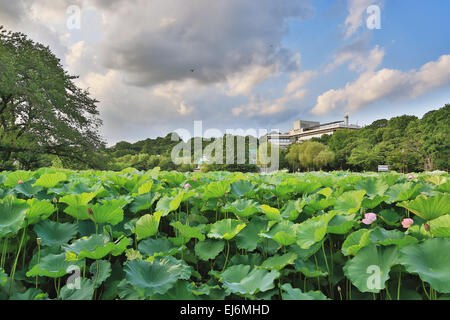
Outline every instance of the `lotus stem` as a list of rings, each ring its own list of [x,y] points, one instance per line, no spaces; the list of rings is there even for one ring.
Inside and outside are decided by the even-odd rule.
[[[2,254],[2,255],[0,263],[1,268],[4,268],[5,263],[7,254],[8,240],[8,238],[5,238],[3,243]]]
[[[38,265],[40,262],[40,245],[38,242]],[[36,290],[38,287],[38,276],[36,276],[36,280],[35,284],[36,286]]]
[[[227,250],[225,262],[223,267],[222,271],[225,270],[226,267],[228,262],[229,253],[230,249],[229,240],[225,240],[227,241]]]
[[[20,253],[23,243],[25,236],[27,225],[26,223],[22,234],[22,235],[18,250],[16,256],[11,273],[10,285],[9,290],[9,296],[11,296],[12,291],[12,287],[14,280],[15,272],[17,265]]]
[[[400,300],[400,295],[401,279],[401,271],[400,271],[398,283],[397,292],[397,300]]]
[[[422,282],[422,286],[426,296],[427,296],[428,300],[431,300],[430,296],[427,291],[426,289],[423,281],[420,282]]]

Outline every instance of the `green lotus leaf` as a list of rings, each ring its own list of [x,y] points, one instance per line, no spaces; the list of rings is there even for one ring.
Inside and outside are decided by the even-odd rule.
[[[115,241],[113,248],[112,246],[111,255],[114,256],[118,256],[122,254],[127,248],[130,245],[131,239],[124,237],[125,238],[121,238],[119,242]]]
[[[32,181],[28,181],[21,184],[17,184],[17,181],[16,182],[17,185],[14,188],[17,192],[22,194],[28,197],[32,197],[34,196],[42,190],[43,190],[43,188],[39,186],[33,187],[33,181],[35,180],[30,180]]]
[[[389,226],[398,226],[399,224],[400,219],[400,215],[395,211],[391,209],[385,209],[387,210],[382,210],[379,214],[380,218]]]
[[[304,210],[308,215],[313,215],[317,212],[320,212],[325,209],[334,205],[336,201],[334,198],[330,198],[324,197],[321,193],[317,193],[309,196],[308,195],[307,202],[308,200],[307,205]]]
[[[92,300],[94,292],[94,282],[88,279],[82,278],[79,281],[79,288],[76,287],[76,284],[71,283],[69,288],[69,284],[62,287],[60,293],[60,300]]]
[[[343,268],[345,276],[362,292],[370,292],[377,293],[381,290],[385,289],[385,282],[390,278],[389,273],[392,266],[398,264],[398,256],[399,254],[397,246],[391,246],[387,247],[383,246],[378,246],[374,244],[370,244],[370,245],[359,250],[355,257],[346,263]]]
[[[101,259],[110,253],[114,255],[118,255],[124,251],[129,242],[127,238],[122,239],[118,244],[109,241],[108,237],[102,234],[94,234],[89,237],[85,237],[81,239],[73,241],[71,245],[63,245],[63,247],[67,253],[71,253],[75,254],[77,259],[80,260],[84,258],[88,258],[96,260]]]
[[[329,222],[327,228],[327,233],[336,234],[346,234],[351,231],[354,227],[358,225],[358,224],[355,220],[355,214],[338,214],[333,217]]]
[[[261,212],[263,212],[267,217],[270,220],[278,221],[281,220],[280,213],[280,211],[276,208],[271,207],[267,205],[261,205],[260,208]]]
[[[285,292],[282,293],[282,299],[285,300],[330,300],[320,291],[310,291],[305,293],[301,291],[301,290],[297,288],[294,288],[288,283],[281,285],[281,289]]]
[[[400,248],[413,243],[417,243],[418,241],[417,239],[398,230],[387,230],[383,228],[375,228],[370,234],[370,238],[371,242],[385,246],[394,245],[398,246]]]
[[[224,241],[208,239],[202,242],[199,242],[196,244],[194,249],[197,256],[202,260],[207,261],[207,260],[214,259],[219,253],[223,251],[225,245]]]
[[[301,249],[307,249],[324,238],[326,234],[329,221],[333,218],[336,213],[334,212],[329,212],[329,213],[315,217],[309,219],[303,222],[298,226],[296,235],[298,240],[296,242]]]
[[[360,229],[352,233],[348,236],[347,237],[343,243],[341,249],[344,256],[355,255],[356,255],[358,251],[362,248],[367,246],[371,243],[370,238],[370,236],[371,230],[364,229]]]
[[[133,213],[137,213],[141,211],[149,209],[153,204],[156,200],[158,200],[161,195],[158,193],[149,192],[151,193],[148,193],[136,196],[130,206],[130,211]]]
[[[420,194],[420,190],[423,186],[419,184],[415,184],[412,182],[408,182],[404,183],[396,184],[392,186],[386,191],[385,195],[389,196],[390,200],[389,201],[390,203],[408,200],[414,198],[418,195]]]
[[[44,220],[34,226],[34,230],[39,238],[41,238],[41,245],[44,246],[55,247],[59,247],[63,245],[63,244],[67,244],[70,240],[74,238],[78,232],[78,227],[76,224],[66,223],[60,223],[48,220]]]
[[[450,237],[450,214],[447,214],[433,220],[429,221],[430,231],[433,236],[438,237]]]
[[[419,244],[413,244],[400,249],[400,254],[399,263],[405,266],[406,270],[411,273],[418,274],[421,279],[422,280],[429,283],[431,287],[441,293],[450,293],[450,239],[446,238],[430,238]]]
[[[240,231],[246,227],[246,224],[238,220],[232,219],[224,219],[210,225],[210,230],[207,237],[212,238],[229,240],[235,237]]]
[[[88,203],[97,195],[94,193],[84,193],[76,195],[74,194],[67,195],[59,199],[59,203],[65,203],[69,206],[63,210],[64,212],[79,220],[86,220],[90,219],[88,209]]]
[[[300,248],[297,244],[293,244],[293,245],[289,247],[289,251],[292,252],[296,253],[299,259],[306,260],[315,254],[321,247],[325,239],[322,239],[322,240],[316,243],[309,248],[308,249],[304,249]]]
[[[204,192],[202,194],[202,198],[204,201],[215,198],[222,198],[230,189],[230,183],[227,181],[221,180],[223,181],[212,182],[208,184],[205,188]]]
[[[8,196],[0,201],[0,238],[4,237],[7,235],[15,235],[21,228],[24,222],[26,215],[26,213],[29,208],[29,206],[25,200],[16,199],[12,196]]]
[[[4,186],[8,188],[10,188],[14,187],[18,185],[19,180],[22,180],[24,184],[25,183],[34,178],[34,173],[29,171],[17,170],[6,175],[6,179],[3,182]]]
[[[96,223],[100,224],[104,223],[108,223],[112,225],[116,225],[123,220],[123,207],[129,203],[124,199],[122,198],[120,199],[104,200],[100,203],[98,203],[92,207],[93,221]]]
[[[297,194],[302,194],[306,195],[311,194],[322,186],[321,182],[315,181],[300,181],[296,180],[295,182],[289,182],[293,184],[294,188],[294,192]]]
[[[124,270],[126,274],[126,280],[132,285],[143,292],[145,296],[150,297],[156,294],[164,294],[175,285],[176,282],[181,279],[188,280],[193,269],[180,260],[164,258],[153,260],[155,261],[134,260],[126,262]]]
[[[309,260],[303,260],[299,258],[295,260],[295,270],[302,273],[305,277],[312,278],[323,277],[328,275],[328,272],[325,271],[319,268],[315,263],[308,259]]]
[[[100,287],[101,284],[111,276],[111,270],[112,272],[111,264],[109,261],[103,260],[97,260],[96,262],[92,263],[89,270],[92,275],[92,278],[95,289],[96,288]]]
[[[259,205],[256,201],[244,199],[239,199],[231,203],[227,204],[223,207],[221,209],[222,212],[231,212],[242,218],[246,218],[254,214],[255,213],[259,212]]]
[[[445,193],[450,193],[450,181],[448,181],[440,185],[439,186],[437,190],[438,190]]]
[[[223,284],[224,287],[234,293],[245,295],[253,295],[259,292],[264,292],[274,288],[274,280],[278,278],[280,274],[278,271],[274,270],[269,271],[264,269],[251,268],[249,265],[236,265],[228,268],[220,274],[220,280]]]
[[[366,190],[351,190],[353,191],[348,191],[344,193],[337,198],[334,206],[334,210],[339,212],[346,213],[350,214],[358,212],[361,206],[363,198],[366,193]]]
[[[10,300],[20,300],[24,301],[39,300],[47,299],[48,295],[43,293],[42,290],[35,288],[29,288],[29,289],[22,293],[16,292],[10,297]]]
[[[48,189],[54,187],[59,183],[66,180],[67,176],[63,173],[61,172],[57,172],[59,173],[52,173],[54,174],[47,173],[40,176],[33,186],[41,186]]]
[[[192,227],[187,225],[183,225],[180,221],[175,221],[177,222],[171,222],[170,225],[174,228],[180,233],[181,237],[187,240],[194,238],[199,239],[197,240],[203,241],[205,240],[205,236],[203,235],[202,230],[200,227]]]
[[[299,199],[295,201],[291,200],[287,202],[287,204],[282,208],[280,216],[284,219],[286,219],[292,221],[296,220],[301,212],[303,211],[303,207],[306,205],[306,201],[303,201]]]
[[[49,254],[41,257],[40,262],[28,271],[26,274],[27,277],[33,277],[40,276],[54,278],[59,278],[64,276],[69,273],[68,268],[72,266],[79,266],[77,262],[71,261],[66,261],[66,253],[61,253],[59,254]]]
[[[141,195],[150,193],[154,183],[152,179],[151,181],[146,182],[139,186],[137,191],[137,195]]]
[[[241,255],[237,254],[233,256],[230,260],[230,265],[249,265],[251,268],[259,266],[263,263],[263,258],[260,254],[256,253],[252,253],[252,254]]]
[[[179,192],[177,196],[175,197],[171,197],[165,196],[158,200],[158,202],[155,210],[162,213],[162,216],[165,216],[174,211],[178,209],[180,205],[184,195],[184,192]]]
[[[294,264],[295,260],[297,259],[297,255],[294,252],[290,252],[282,255],[275,255],[265,260],[261,267],[265,269],[272,270],[276,270],[280,271],[281,270],[288,265],[290,265]]]
[[[248,251],[252,251],[256,249],[258,244],[263,240],[259,235],[261,231],[265,230],[267,226],[267,221],[261,219],[254,216],[250,221],[245,228],[238,233],[235,238],[236,245],[240,249],[244,249]]]
[[[137,236],[137,239],[140,240],[147,238],[154,235],[158,232],[159,225],[162,214],[161,212],[155,212],[153,215],[147,214],[143,216],[137,220],[135,228],[135,232]]]
[[[372,198],[364,198],[362,202],[362,207],[368,209],[372,209],[376,207],[382,203],[383,202],[389,200],[389,197],[387,196],[381,196],[377,195]]]
[[[249,181],[244,180],[240,180],[240,181],[233,182],[230,186],[230,193],[237,197],[241,197],[249,195],[254,193],[254,191],[257,187]]]
[[[278,223],[277,223],[268,231],[259,233],[259,236],[266,238],[272,239],[278,243],[283,246],[289,246],[297,241],[296,232],[299,225],[287,220],[284,220]]]
[[[414,200],[407,202],[402,202],[396,205],[406,208],[411,211],[423,219],[428,220],[432,220],[437,218],[443,215],[450,213],[450,195],[446,194],[437,194],[432,197],[427,197],[423,195],[419,196]]]
[[[132,248],[130,248],[125,250],[125,253],[127,260],[133,260],[137,259],[142,260],[143,258],[142,254],[139,251]]]
[[[138,246],[138,250],[143,254],[149,257],[153,257],[170,255],[174,255],[179,252],[183,248],[173,246],[172,242],[170,240],[163,238],[156,239],[147,239],[139,242]]]
[[[151,299],[154,300],[198,300],[199,298],[194,294],[193,290],[195,290],[195,284],[184,280],[180,280],[175,283],[175,285],[164,294],[156,294],[152,295]]]
[[[27,200],[27,203],[30,207],[26,214],[26,218],[28,222],[28,224],[35,224],[39,222],[40,220],[44,220],[48,218],[56,209],[49,201],[44,200],[40,201],[36,199],[32,198],[34,199]]]
[[[365,190],[368,197],[373,198],[377,196],[383,196],[389,187],[389,185],[382,180],[378,178],[372,177],[373,178],[367,177],[355,183],[355,189],[360,190]]]

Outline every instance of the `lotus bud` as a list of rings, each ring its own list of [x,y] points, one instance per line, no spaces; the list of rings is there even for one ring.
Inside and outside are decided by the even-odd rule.
[[[408,179],[413,179],[416,177],[414,175],[410,174],[408,175]]]
[[[42,245],[41,244],[42,239],[38,237],[36,240],[38,246]]]
[[[88,214],[92,215],[93,213],[93,212],[92,208],[88,208]]]
[[[340,293],[341,291],[341,287],[339,286],[337,286],[337,289]]]
[[[193,181],[196,182],[197,180],[196,176],[195,178],[194,176]]]
[[[430,229],[430,227],[428,223],[425,223],[424,226],[427,231],[431,230]]]
[[[56,204],[58,202],[55,196],[52,201],[53,201],[53,204]]]
[[[18,184],[23,184],[23,180],[21,179],[19,179],[18,182]]]
[[[187,182],[184,186],[185,190],[186,189],[190,187],[192,186],[188,183]]]

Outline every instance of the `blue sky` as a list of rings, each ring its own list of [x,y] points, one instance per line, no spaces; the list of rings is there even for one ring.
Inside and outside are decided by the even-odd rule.
[[[204,135],[216,135],[231,129],[255,130],[290,129],[294,120],[314,120],[324,122],[343,119],[349,113],[351,123],[366,125],[377,119],[412,114],[419,117],[450,102],[450,0],[423,1],[419,0],[230,0],[224,1],[192,0],[187,7],[182,0],[109,0],[38,0],[0,0],[0,24],[9,29],[23,32],[33,39],[49,46],[70,73],[79,75],[78,85],[89,90],[100,102],[98,106],[104,123],[101,133],[110,144],[123,140],[132,142],[150,137],[163,136],[180,128],[192,134],[194,121],[202,120],[204,129],[216,129]],[[380,9],[381,29],[368,29],[366,22],[370,17],[366,9],[374,5]],[[79,22],[79,28],[68,27],[72,21]]]

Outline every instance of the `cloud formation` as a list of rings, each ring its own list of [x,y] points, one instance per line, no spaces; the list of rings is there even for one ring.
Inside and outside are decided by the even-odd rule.
[[[382,99],[402,99],[415,98],[427,92],[450,84],[450,55],[442,55],[439,59],[425,64],[418,70],[412,70],[405,72],[398,70],[385,68],[378,71],[373,71],[369,69],[364,73],[355,81],[351,83],[347,83],[345,87],[337,90],[333,89],[325,92],[317,98],[317,102],[312,111],[313,114],[320,115],[324,115],[332,110],[339,109],[346,111],[355,111]]]

